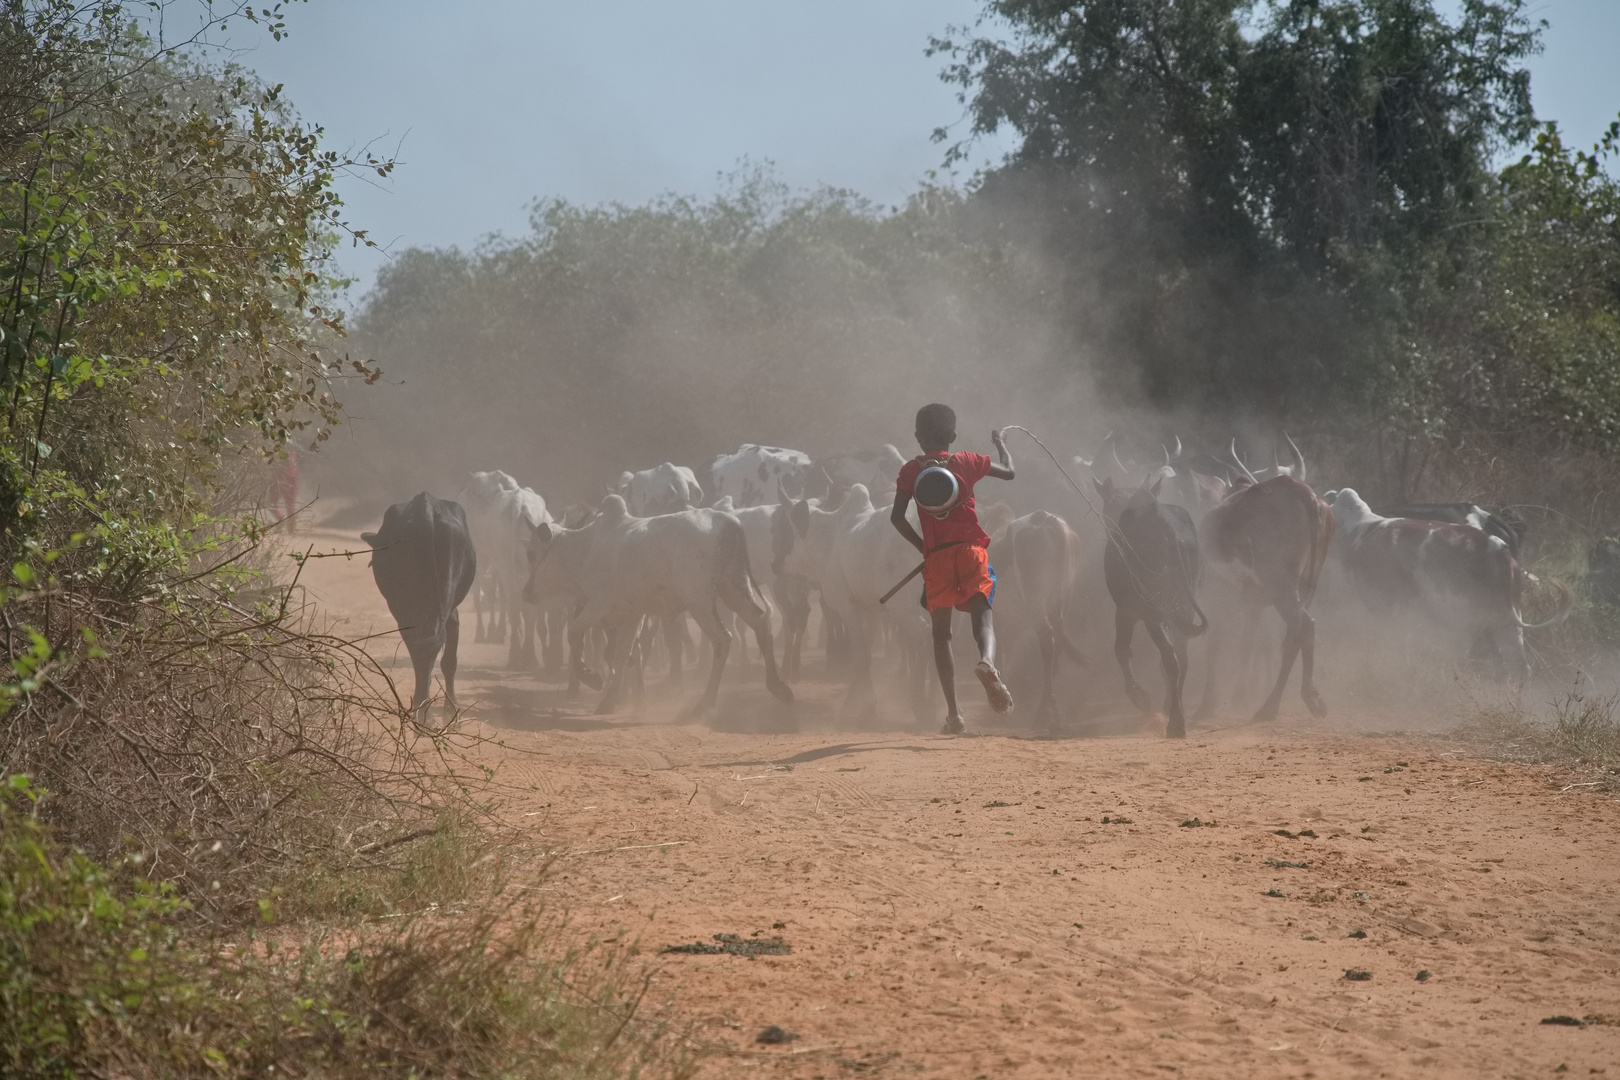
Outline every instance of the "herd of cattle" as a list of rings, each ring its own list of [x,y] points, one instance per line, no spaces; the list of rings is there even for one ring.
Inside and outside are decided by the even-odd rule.
[[[426,493],[389,508],[378,532],[365,534],[377,583],[399,625],[415,670],[414,711],[428,706],[433,663],[441,656],[446,702],[453,706],[460,604],[473,597],[477,641],[507,641],[513,668],[567,666],[569,687],[605,690],[598,711],[616,710],[660,651],[678,679],[691,646],[688,617],[710,645],[712,664],[694,713],[714,706],[737,622],[754,632],[769,693],[790,702],[817,598],[830,669],[848,681],[850,708],[871,707],[873,647],[882,640],[898,643],[915,713],[925,716],[930,704],[929,626],[920,604],[881,599],[916,563],[916,553],[888,522],[896,475],[905,458],[895,447],[817,459],[793,450],[747,444],[708,466],[706,491],[693,469],[668,463],[624,475],[599,506],[574,505],[554,515],[543,498],[501,471],[475,472],[455,503]],[[1290,439],[1291,463],[1250,471],[1232,445],[1224,457],[1165,449],[1163,463],[1127,465],[1109,439],[1099,455],[1074,462],[1090,472],[1099,504],[1082,491],[1074,524],[1044,509],[1017,518],[1004,504],[980,509],[998,573],[998,621],[1030,634],[1040,650],[1037,724],[1055,729],[1058,713],[1053,684],[1062,660],[1085,663],[1070,626],[1097,603],[1084,594],[1086,533],[1102,547],[1102,578],[1115,609],[1114,649],[1131,701],[1145,712],[1153,706],[1132,671],[1131,642],[1139,622],[1157,648],[1164,674],[1167,735],[1184,736],[1189,639],[1207,634],[1209,673],[1198,715],[1214,710],[1222,675],[1245,669],[1264,610],[1275,609],[1283,625],[1280,663],[1257,719],[1275,718],[1297,660],[1304,704],[1317,717],[1327,710],[1315,683],[1315,622],[1310,609],[1331,553],[1359,598],[1379,614],[1406,610],[1442,625],[1517,682],[1528,674],[1523,631],[1552,625],[1568,616],[1574,596],[1558,581],[1559,609],[1545,623],[1527,624],[1520,615],[1522,520],[1470,504],[1421,504],[1373,509],[1350,487],[1318,494],[1309,484],[1305,459]]]

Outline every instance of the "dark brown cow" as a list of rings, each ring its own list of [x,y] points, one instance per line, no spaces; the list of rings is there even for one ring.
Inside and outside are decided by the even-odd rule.
[[[1327,504],[1306,484],[1288,475],[1279,475],[1261,482],[1240,486],[1206,514],[1200,528],[1206,559],[1214,571],[1236,587],[1251,624],[1266,607],[1275,608],[1285,624],[1280,673],[1270,694],[1255,716],[1256,721],[1275,720],[1296,656],[1301,660],[1302,676],[1301,696],[1313,716],[1324,717],[1327,709],[1314,684],[1315,623],[1308,611],[1333,539],[1335,522]],[[1218,669],[1213,654],[1215,644],[1212,639],[1212,678]]]
[[[1143,623],[1160,654],[1165,684],[1166,736],[1185,738],[1183,692],[1187,669],[1187,638],[1204,634],[1209,625],[1195,597],[1201,571],[1198,537],[1190,514],[1182,507],[1158,501],[1159,481],[1134,488],[1115,487],[1111,478],[1100,480],[1092,480],[1103,501],[1109,541],[1104,552],[1104,581],[1116,606],[1115,655],[1125,679],[1128,698],[1145,713],[1151,711],[1151,703],[1132,671],[1131,645],[1137,623]]]
[[[1562,595],[1561,607],[1552,618],[1537,624],[1524,624],[1518,610],[1525,575],[1505,541],[1471,525],[1406,518],[1387,518],[1372,511],[1352,488],[1330,493],[1332,513],[1340,528],[1337,549],[1360,597],[1375,607],[1417,610],[1457,630],[1467,640],[1488,636],[1516,679],[1523,681],[1529,674],[1522,631],[1553,626],[1569,616],[1574,596],[1561,582],[1550,582]]]

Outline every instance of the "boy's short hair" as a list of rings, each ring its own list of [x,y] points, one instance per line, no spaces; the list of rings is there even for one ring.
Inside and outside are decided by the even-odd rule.
[[[956,439],[956,414],[952,408],[944,404],[934,403],[923,406],[917,413],[915,431],[917,438],[931,448],[946,448]]]

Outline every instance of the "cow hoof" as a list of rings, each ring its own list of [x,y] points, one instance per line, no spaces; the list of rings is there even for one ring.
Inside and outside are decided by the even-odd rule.
[[[1311,715],[1317,719],[1325,719],[1327,715],[1327,709],[1325,703],[1320,694],[1313,690],[1304,695],[1303,698]]]
[[[795,700],[794,692],[786,683],[779,679],[768,686],[769,692],[780,702],[790,704]]]
[[[1176,739],[1184,739],[1186,736],[1186,729],[1184,720],[1180,722],[1172,721],[1167,724],[1165,734],[1167,738]]]
[[[579,681],[585,686],[594,691],[600,691],[603,687],[604,683],[600,675],[588,669],[581,674]],[[570,686],[571,691],[577,691],[578,687]]]
[[[1276,721],[1278,713],[1278,707],[1268,705],[1261,708],[1253,717],[1254,722],[1268,723]]]

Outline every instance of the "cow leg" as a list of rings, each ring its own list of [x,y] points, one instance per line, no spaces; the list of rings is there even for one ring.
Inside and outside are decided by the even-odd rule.
[[[691,640],[684,615],[669,618],[664,621],[664,639],[669,660],[669,680],[672,685],[678,687],[683,685],[685,650],[686,645],[696,645]]]
[[[1495,651],[1501,656],[1506,674],[1514,681],[1519,692],[1524,689],[1531,675],[1522,630],[1516,622],[1487,634],[1493,645]]]
[[[649,618],[641,621],[635,633],[635,645],[627,661],[627,676],[630,682],[632,696],[638,704],[644,702],[646,694],[646,673],[648,669],[648,656],[657,632],[658,623]]]
[[[520,654],[521,669],[525,671],[538,671],[540,664],[538,648],[543,638],[544,625],[542,611],[537,605],[522,603],[519,610],[522,617],[525,630],[523,645]]]
[[[1280,702],[1291,674],[1293,666],[1301,648],[1305,623],[1311,619],[1296,597],[1285,599],[1276,606],[1284,620],[1285,628],[1280,668],[1276,682],[1263,705],[1255,715],[1254,720],[1264,722],[1274,721],[1280,708]]]
[[[446,620],[444,646],[440,664],[445,685],[446,705],[452,712],[458,708],[455,692],[454,682],[458,664],[459,629],[460,623],[458,611],[452,609]]]
[[[846,700],[846,709],[867,714],[875,708],[875,693],[872,681],[870,643],[864,621],[858,617],[844,618],[838,615],[839,636],[841,640],[843,657],[841,666],[850,680]]]
[[[1248,696],[1255,689],[1254,674],[1260,663],[1257,659],[1256,639],[1261,619],[1264,613],[1264,606],[1243,602],[1243,621],[1234,671],[1235,677],[1231,702],[1235,705],[1246,699],[1253,700]]]
[[[1036,626],[1036,634],[1042,662],[1042,693],[1036,713],[1037,728],[1056,734],[1059,725],[1057,708],[1053,688],[1058,652],[1058,641],[1059,633],[1050,615]]]
[[[573,612],[573,617],[569,621],[569,694],[574,695],[580,691],[580,683],[585,682],[585,623],[581,622],[579,612]]]
[[[475,643],[485,643],[487,633],[485,625],[484,612],[485,607],[484,588],[482,577],[475,579],[474,587],[471,591],[475,616]]]
[[[749,593],[745,593],[732,585],[722,583],[718,591],[720,598],[733,613],[753,631],[761,655],[767,690],[780,701],[789,702],[793,700],[792,691],[782,679],[776,663],[769,608],[761,607]],[[745,643],[742,652],[746,655]]]
[[[1206,656],[1206,680],[1204,684],[1200,703],[1193,716],[1194,721],[1204,721],[1212,717],[1218,709],[1219,661],[1219,645],[1223,636],[1212,626],[1204,636],[1204,652]]]
[[[554,679],[562,669],[562,646],[567,628],[567,616],[557,604],[548,604],[540,614],[546,622],[546,647],[543,652],[545,674]]]
[[[419,717],[426,710],[431,691],[432,670],[439,651],[440,642],[436,640],[406,640],[407,653],[411,658],[415,683],[411,704],[412,715]]]
[[[709,675],[702,697],[682,715],[687,717],[702,715],[712,710],[717,703],[718,689],[731,646],[731,635],[724,622],[719,616],[712,603],[705,609],[700,607],[692,612],[701,632],[711,645],[712,661]],[[767,625],[765,641],[769,641],[769,631]]]
[[[799,582],[782,579],[777,586],[777,594],[781,599],[784,635],[782,668],[784,678],[790,682],[797,681],[800,677],[803,646],[807,631],[810,614],[809,590]]]
[[[1150,638],[1159,652],[1165,685],[1165,697],[1164,710],[1167,718],[1166,737],[1184,738],[1186,733],[1182,699],[1184,668],[1176,646],[1170,639],[1162,625],[1154,620],[1144,620]]]
[[[505,592],[498,578],[492,578],[489,586],[488,601],[490,608],[490,625],[486,640],[490,643],[499,644],[505,642],[507,630],[505,606]]]
[[[1134,614],[1116,606],[1116,639],[1114,649],[1117,661],[1124,676],[1128,698],[1143,713],[1152,713],[1152,704],[1145,691],[1135,680],[1131,664],[1131,645],[1137,620]]]
[[[1177,706],[1184,709],[1185,695],[1185,686],[1190,667],[1189,654],[1189,637],[1179,630],[1173,628],[1167,632],[1175,650],[1179,673],[1179,683],[1177,689]],[[1185,720],[1183,719],[1180,735],[1167,731],[1167,735],[1174,737],[1185,737]]]
[[[847,676],[851,650],[849,635],[841,617],[829,606],[823,594],[820,606],[822,613],[821,633],[823,641],[827,678],[834,679]]]
[[[521,598],[508,591],[505,595],[507,624],[510,635],[507,666],[509,670],[522,670],[525,639],[525,618],[524,605]]]
[[[609,667],[610,673],[606,692],[595,710],[597,714],[609,713],[617,710],[623,698],[628,678],[629,661],[637,639],[636,622],[620,622],[614,626],[609,637]]]
[[[1314,663],[1315,629],[1314,619],[1308,610],[1300,609],[1300,645],[1302,680],[1302,698],[1314,718],[1321,719],[1326,717],[1327,711],[1325,703],[1314,683]]]

